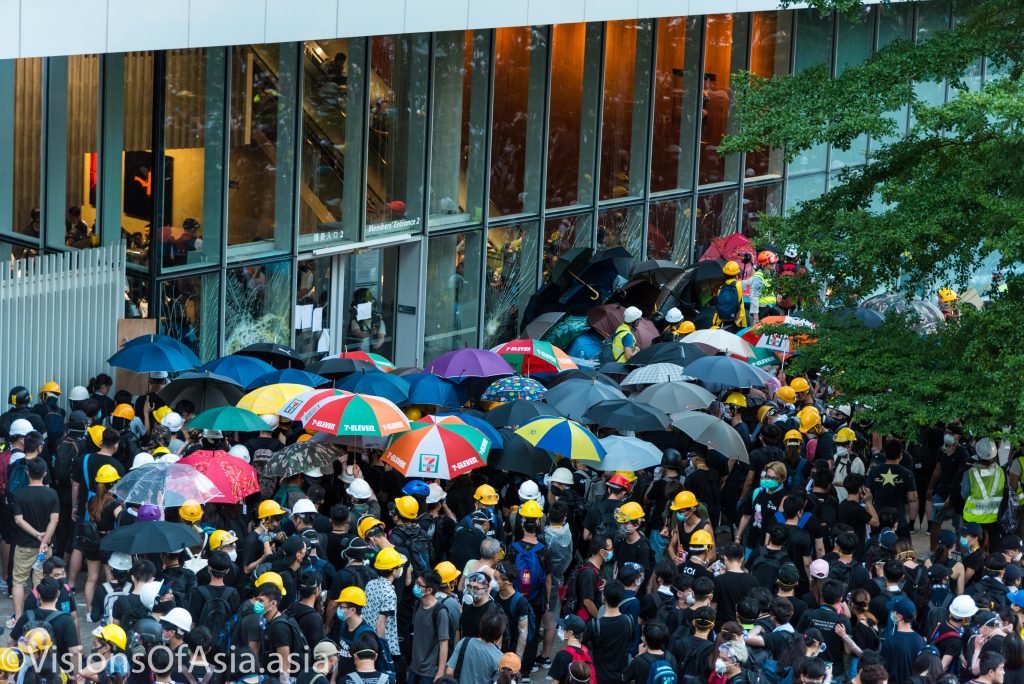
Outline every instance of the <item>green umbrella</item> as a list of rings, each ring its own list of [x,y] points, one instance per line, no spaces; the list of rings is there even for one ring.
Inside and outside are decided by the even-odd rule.
[[[266,423],[256,414],[250,411],[232,406],[224,406],[202,412],[189,421],[188,425],[190,429],[204,429],[226,431],[251,432],[259,432],[267,429]]]
[[[591,328],[585,316],[568,316],[557,323],[542,336],[542,339],[549,342],[562,349],[567,349],[575,339]]]

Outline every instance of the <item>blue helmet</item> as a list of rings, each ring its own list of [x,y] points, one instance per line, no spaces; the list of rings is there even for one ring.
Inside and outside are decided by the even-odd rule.
[[[403,487],[402,490],[402,494],[425,499],[429,494],[429,487],[424,481],[417,479],[408,481]]]

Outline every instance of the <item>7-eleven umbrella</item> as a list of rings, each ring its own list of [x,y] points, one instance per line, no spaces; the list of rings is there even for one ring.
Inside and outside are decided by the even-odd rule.
[[[524,374],[559,372],[578,368],[577,364],[561,349],[549,342],[540,340],[528,339],[518,339],[496,346],[492,350],[501,356],[514,368]]]
[[[362,361],[372,364],[382,371],[389,372],[395,370],[395,365],[390,361],[379,354],[358,350],[342,352],[337,356],[340,358],[345,358]]]
[[[260,491],[257,472],[250,464],[223,451],[217,450],[199,450],[180,460],[179,464],[191,466],[211,480],[221,493],[210,500],[211,503],[237,503],[249,495]]]
[[[482,432],[470,426],[453,423],[436,424],[412,423],[412,430],[393,438],[382,457],[382,461],[392,466],[406,477],[452,479],[466,472],[485,465],[491,442]]]
[[[386,399],[370,395],[356,394],[348,394],[323,400],[298,416],[297,420],[302,423],[305,429],[333,435],[372,436],[381,437],[407,431],[411,428],[408,419],[396,405]]]
[[[274,414],[281,410],[294,397],[311,389],[307,386],[295,384],[280,383],[262,387],[254,390],[243,396],[236,406],[260,415],[267,414]]]
[[[793,354],[796,348],[802,343],[807,343],[807,336],[801,335],[792,336],[784,334],[762,332],[762,326],[779,326],[784,325],[805,327],[811,330],[815,327],[811,322],[801,318],[790,316],[771,316],[761,319],[757,325],[750,328],[745,332],[741,334],[742,338],[756,348],[768,350],[783,355]]]
[[[599,462],[605,455],[605,449],[590,431],[575,421],[566,418],[548,417],[538,417],[520,426],[515,432],[535,446],[552,453],[567,457],[573,460]]]
[[[288,420],[297,421],[299,416],[320,403],[333,398],[353,394],[350,392],[332,388],[324,388],[305,391],[292,397],[277,413]]]

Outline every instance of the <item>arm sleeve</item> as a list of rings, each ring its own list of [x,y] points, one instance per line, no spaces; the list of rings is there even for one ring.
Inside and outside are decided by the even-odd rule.
[[[755,315],[759,313],[759,299],[762,293],[764,281],[760,278],[751,278],[749,302],[749,312],[751,315]]]

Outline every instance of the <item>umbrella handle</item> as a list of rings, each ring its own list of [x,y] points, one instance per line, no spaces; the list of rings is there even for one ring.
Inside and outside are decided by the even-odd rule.
[[[588,283],[580,278],[574,273],[570,271],[567,271],[570,276],[571,276],[582,284],[593,293],[591,300],[594,301],[598,300],[601,294]]]

